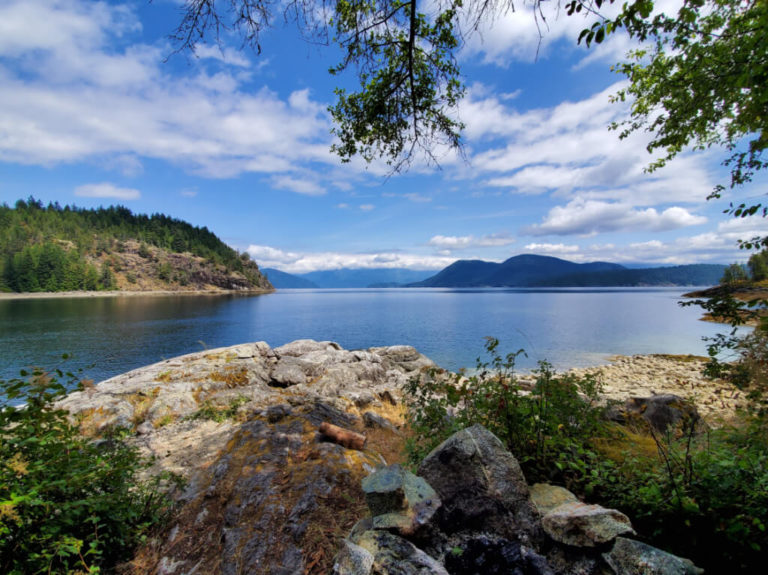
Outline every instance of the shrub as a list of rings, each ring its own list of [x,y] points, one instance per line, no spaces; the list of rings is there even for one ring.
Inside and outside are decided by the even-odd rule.
[[[534,372],[535,384],[524,390],[514,372],[515,360],[522,352],[500,356],[496,339],[489,339],[485,346],[491,361],[477,361],[477,372],[469,377],[431,370],[410,381],[405,388],[412,434],[407,445],[411,462],[418,462],[439,443],[458,429],[480,422],[497,435],[517,458],[529,482],[561,483],[585,499],[626,512],[640,535],[654,545],[692,559],[709,572],[760,573],[768,541],[768,427],[763,410],[746,416],[740,427],[703,432],[691,425],[684,433],[660,433],[647,429],[632,429],[607,422],[603,416],[605,407],[599,404],[600,384],[595,378],[557,375],[545,361]],[[750,386],[758,385],[758,396],[763,398],[764,380],[754,381],[757,366],[765,366],[765,341],[752,341],[741,359],[750,358]]]
[[[0,572],[9,574],[86,572],[97,573],[129,557],[133,548],[143,540],[151,527],[166,517],[171,508],[170,500],[160,489],[161,478],[146,482],[137,480],[137,473],[148,465],[135,449],[124,442],[118,432],[95,440],[82,437],[66,412],[56,408],[55,401],[66,393],[66,387],[56,380],[64,375],[58,370],[54,376],[36,370],[33,374],[22,373],[22,379],[0,381],[0,451]]]
[[[484,363],[478,357],[476,373],[468,377],[463,374],[448,375],[437,371],[426,372],[406,384],[406,394],[413,436],[408,443],[411,461],[418,461],[439,443],[455,431],[477,423],[482,424],[500,438],[520,462],[529,480],[559,480],[566,483],[567,476],[583,472],[583,460],[593,457],[589,447],[593,438],[608,431],[602,415],[605,407],[596,403],[601,387],[593,376],[578,378],[568,375],[556,375],[548,362],[541,362],[534,372],[535,383],[530,390],[523,390],[514,372],[515,363],[522,350],[502,357],[498,352],[499,340],[488,338],[485,347],[490,359]]]

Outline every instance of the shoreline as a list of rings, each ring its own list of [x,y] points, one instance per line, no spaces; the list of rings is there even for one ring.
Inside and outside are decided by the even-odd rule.
[[[77,298],[97,298],[154,296],[204,296],[237,295],[249,296],[273,293],[277,290],[233,290],[214,289],[210,290],[161,290],[141,291],[123,290],[101,291],[77,291],[55,292],[24,292],[20,293],[14,292],[0,292],[0,301],[24,300],[31,299],[54,299]]]

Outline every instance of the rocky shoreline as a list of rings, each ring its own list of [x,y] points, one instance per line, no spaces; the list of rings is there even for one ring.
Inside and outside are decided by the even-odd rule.
[[[174,522],[148,543],[122,573],[176,575],[184,573],[328,573],[333,563],[333,550],[366,510],[360,481],[382,465],[396,463],[403,446],[404,411],[401,402],[402,385],[423,369],[437,366],[411,346],[391,346],[349,351],[332,342],[300,340],[273,349],[261,342],[198,352],[173,358],[117,376],[66,397],[59,405],[71,412],[85,434],[97,434],[110,426],[124,428],[133,444],[155,461],[149,473],[169,471],[184,477],[187,487],[175,493],[181,507]],[[612,365],[573,371],[578,374],[598,371],[607,398],[623,399],[638,395],[672,393],[694,399],[703,415],[713,421],[741,406],[739,395],[724,383],[703,379],[703,359],[669,356],[614,357]],[[367,436],[363,449],[348,449],[324,436],[319,429],[324,422]]]
[[[152,296],[204,296],[227,295],[257,295],[275,292],[275,289],[180,289],[178,290],[149,290],[145,291],[135,290],[82,291],[46,292],[30,292],[18,293],[0,292],[0,300],[54,299],[63,298],[98,298]]]

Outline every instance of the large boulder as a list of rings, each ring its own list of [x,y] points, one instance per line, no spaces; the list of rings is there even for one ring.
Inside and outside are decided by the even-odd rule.
[[[495,532],[503,537],[530,545],[541,538],[539,515],[529,497],[529,490],[518,462],[497,437],[479,424],[456,433],[433,450],[423,461],[418,469],[418,475],[426,479],[439,495],[443,503],[439,512],[441,529],[448,534],[464,530],[482,530]]]

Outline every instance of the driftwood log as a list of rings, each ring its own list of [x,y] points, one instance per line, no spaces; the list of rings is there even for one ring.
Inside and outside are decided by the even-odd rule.
[[[329,440],[349,449],[362,450],[366,442],[366,436],[358,433],[332,424],[324,421],[319,427],[319,431]]]

